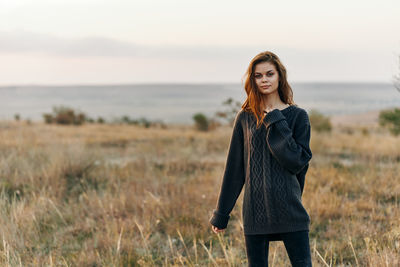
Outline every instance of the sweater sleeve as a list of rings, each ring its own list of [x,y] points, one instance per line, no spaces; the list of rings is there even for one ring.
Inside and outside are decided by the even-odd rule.
[[[274,109],[265,116],[267,128],[266,140],[269,148],[272,154],[281,165],[292,173],[297,174],[306,166],[312,157],[312,153],[309,145],[310,141],[311,127],[307,112],[302,108],[296,119],[293,133],[287,122],[285,117],[279,109]]]
[[[216,208],[213,210],[213,214],[210,220],[211,224],[221,229],[225,229],[227,226],[230,216],[229,216],[243,187],[245,179],[244,162],[244,145],[243,130],[240,118],[240,111],[236,116],[232,134],[228,151],[228,154],[222,181],[222,185],[220,191]]]
[[[298,173],[297,172],[296,177],[299,183],[301,191],[301,195],[303,194],[305,181],[305,177],[309,167],[309,163],[307,163],[305,167]]]

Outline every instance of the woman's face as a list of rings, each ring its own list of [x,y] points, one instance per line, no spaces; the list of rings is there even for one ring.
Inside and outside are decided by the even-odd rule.
[[[269,94],[276,91],[278,89],[279,83],[279,75],[273,63],[267,62],[261,62],[255,65],[254,74],[254,79],[260,93],[265,94]]]

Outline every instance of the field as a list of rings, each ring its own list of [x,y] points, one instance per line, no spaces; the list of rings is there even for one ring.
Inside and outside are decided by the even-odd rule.
[[[247,266],[241,220],[241,205],[243,194],[239,197],[227,229],[223,234],[213,234],[208,222],[219,192],[231,131],[230,127],[225,126],[209,132],[199,132],[188,126],[170,125],[166,128],[146,128],[130,125],[105,125],[61,126],[38,123],[0,122],[0,179],[1,186],[0,205],[1,219],[0,266]],[[334,126],[332,132],[320,133],[312,130],[311,145],[313,155],[307,175],[302,201],[311,218],[310,240],[313,266],[400,266],[400,137],[391,136],[388,131],[377,126],[346,126]],[[282,242],[271,242],[269,253],[269,266],[291,266]]]

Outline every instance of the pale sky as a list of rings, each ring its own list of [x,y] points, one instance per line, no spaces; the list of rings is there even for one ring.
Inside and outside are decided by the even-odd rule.
[[[132,1],[115,0],[111,1],[77,0],[0,0],[0,85],[51,84],[91,84],[187,82],[191,83],[228,82],[239,83],[251,59],[259,52],[269,50],[277,54],[287,68],[289,82],[391,82],[399,67],[400,41],[400,0],[369,1],[365,0],[350,0],[327,1],[315,0],[293,1],[160,0]]]

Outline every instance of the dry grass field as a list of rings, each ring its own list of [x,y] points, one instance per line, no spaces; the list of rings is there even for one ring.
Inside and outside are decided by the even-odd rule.
[[[227,229],[223,234],[213,234],[208,222],[219,192],[231,131],[227,126],[208,132],[199,132],[188,126],[170,125],[167,129],[120,125],[108,125],[60,126],[37,123],[11,122],[0,122],[0,181],[1,185],[0,206],[0,266],[247,266],[241,219],[242,194],[238,200]],[[310,240],[313,266],[400,266],[400,137],[391,136],[386,130],[373,125],[369,126],[336,125],[330,133],[312,132],[311,147],[313,154],[303,194],[303,202],[311,218]],[[291,266],[283,242],[271,242],[269,253],[269,266]]]

